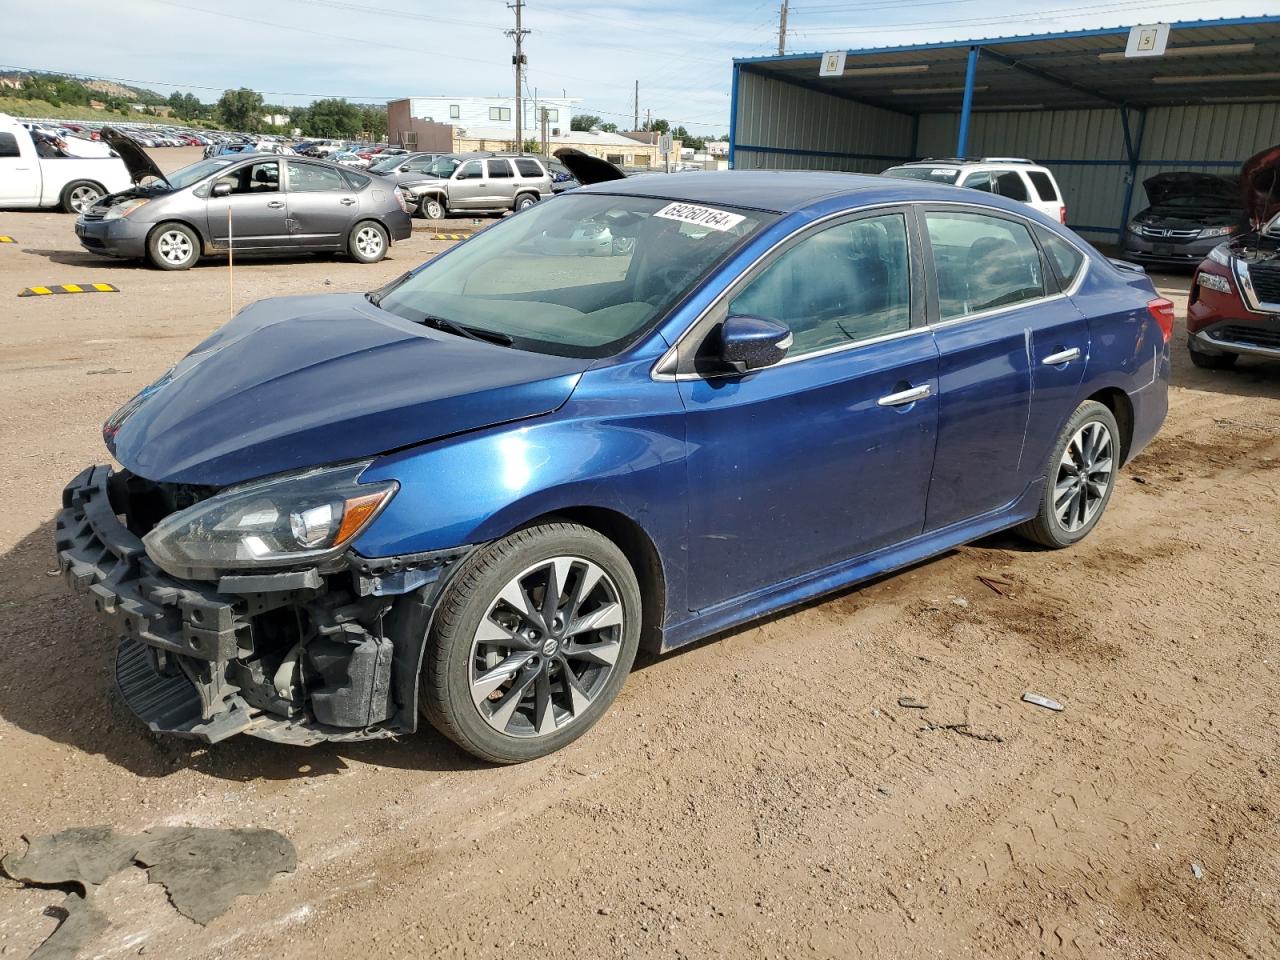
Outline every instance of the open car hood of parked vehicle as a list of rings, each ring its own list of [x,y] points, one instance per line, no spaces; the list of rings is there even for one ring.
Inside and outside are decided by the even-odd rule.
[[[562,148],[553,154],[582,185],[625,179],[626,175],[620,168],[608,161],[573,148]]]
[[[1279,231],[1275,222],[1280,215],[1280,145],[1276,145],[1254,155],[1242,165],[1240,178],[1243,189],[1246,208],[1250,220],[1256,228],[1265,228],[1268,235],[1275,235]]]
[[[1176,199],[1191,199],[1199,201],[1203,206],[1227,209],[1240,209],[1242,205],[1239,184],[1234,178],[1191,172],[1165,172],[1148,178],[1142,182],[1151,206],[1157,207]]]
[[[165,176],[151,159],[139,145],[119,131],[110,127],[103,127],[100,133],[101,139],[120,155],[134,184],[141,184],[142,180],[149,176],[168,182]]]
[[[428,329],[380,310],[356,293],[275,298],[250,305],[104,423],[103,437],[115,458],[135,474],[156,481],[222,486],[286,471],[372,456],[451,435],[552,412],[564,403],[591,361],[516,350]]]

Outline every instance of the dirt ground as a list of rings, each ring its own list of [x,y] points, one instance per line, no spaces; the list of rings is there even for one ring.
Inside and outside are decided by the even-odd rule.
[[[224,264],[173,275],[81,253],[66,214],[1,212],[0,285],[0,444],[10,463],[0,494],[0,850],[22,850],[20,836],[103,822],[131,832],[155,825],[268,826],[286,833],[299,849],[299,868],[203,929],[177,914],[138,870],[107,881],[100,904],[113,922],[88,955],[178,958],[364,956],[1187,958],[1280,957],[1280,851],[1277,743],[1280,641],[1280,366],[1249,362],[1225,374],[1193,370],[1178,328],[1170,415],[1161,437],[1124,472],[1103,524],[1084,544],[1063,553],[1031,549],[1009,536],[991,538],[900,574],[664,658],[641,661],[611,712],[591,734],[560,754],[515,768],[483,768],[430,731],[403,742],[296,749],[240,737],[210,749],[148,734],[113,693],[111,640],[53,571],[51,521],[66,479],[105,456],[98,429],[105,416],[230,316]],[[236,303],[286,292],[368,290],[442,248],[421,230],[377,266],[310,257],[237,265]],[[57,923],[42,911],[62,895],[0,884],[0,955],[24,957]],[[117,283],[121,293],[14,299],[28,285],[91,281]],[[1063,701],[1061,714],[1019,702],[1028,689]],[[1189,279],[1161,277],[1162,288],[1183,303]],[[169,168],[191,159],[182,151],[156,151]],[[1001,596],[977,577],[1009,581]],[[899,697],[918,698],[928,709],[901,708]]]

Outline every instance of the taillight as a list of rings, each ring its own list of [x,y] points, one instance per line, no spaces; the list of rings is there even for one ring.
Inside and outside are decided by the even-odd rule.
[[[1067,221],[1067,209],[1065,205],[1060,205],[1058,219],[1061,224],[1066,225]]]
[[[395,191],[395,195],[401,209],[404,213],[409,213],[410,209],[405,194],[401,189],[397,188]]]
[[[1173,330],[1175,315],[1175,308],[1173,302],[1163,297],[1158,297],[1148,302],[1147,307],[1150,314],[1155,319],[1161,330],[1166,343],[1170,340]]]

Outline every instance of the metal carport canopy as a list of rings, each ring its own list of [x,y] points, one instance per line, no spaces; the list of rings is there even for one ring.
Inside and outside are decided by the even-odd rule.
[[[747,71],[876,107],[910,115],[952,112],[962,113],[955,156],[966,156],[969,111],[1061,110],[1109,107],[1139,109],[1162,106],[1280,101],[1280,15],[1172,23],[1166,54],[1156,57],[1125,58],[1130,27],[1101,28],[1049,34],[848,50],[843,75],[819,78],[822,52],[735,59],[735,120],[738,71]]]

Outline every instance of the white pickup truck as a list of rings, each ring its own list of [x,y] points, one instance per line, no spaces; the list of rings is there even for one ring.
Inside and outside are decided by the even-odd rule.
[[[28,130],[10,116],[0,113],[0,208],[21,207],[58,207],[67,212],[79,214],[105,195],[127,189],[133,184],[127,169],[119,156],[88,158],[66,156],[41,156]]]

